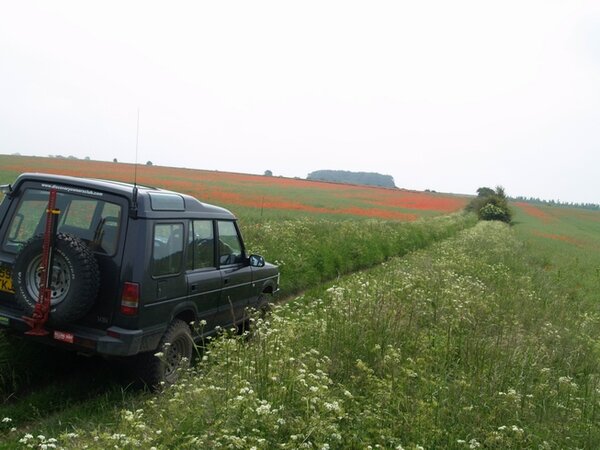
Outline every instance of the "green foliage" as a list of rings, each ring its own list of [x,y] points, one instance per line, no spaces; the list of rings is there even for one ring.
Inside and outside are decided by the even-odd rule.
[[[465,208],[466,211],[477,213],[479,220],[497,220],[510,223],[512,219],[512,211],[508,205],[508,201],[503,187],[497,185],[496,190],[486,187],[481,187],[477,189],[477,195]]]
[[[492,189],[488,187],[481,187],[476,190],[478,197],[489,197],[495,195],[495,191]]]
[[[480,220],[495,220],[507,222],[510,222],[510,218],[507,219],[507,215],[505,210],[499,207],[492,203],[486,203],[478,212],[478,216]]]

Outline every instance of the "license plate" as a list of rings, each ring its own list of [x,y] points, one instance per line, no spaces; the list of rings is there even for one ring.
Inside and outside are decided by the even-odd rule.
[[[11,293],[14,293],[12,282],[11,272],[8,268],[4,267],[0,267],[0,291]]]
[[[74,341],[74,335],[71,333],[64,332],[58,331],[54,331],[54,339],[64,342],[72,344]]]
[[[0,316],[0,325],[9,326],[9,318],[2,316]]]

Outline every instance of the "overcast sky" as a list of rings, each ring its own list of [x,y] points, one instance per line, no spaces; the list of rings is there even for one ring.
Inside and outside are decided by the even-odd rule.
[[[479,186],[503,185],[509,194],[600,204],[600,2],[571,0],[465,1],[248,1],[142,2],[114,1],[0,1],[0,152],[30,155],[58,154],[130,162],[135,160],[137,110],[140,109],[139,161],[161,165],[262,174],[267,168],[277,175],[303,177],[317,169],[372,171],[392,175],[398,187],[473,194]]]

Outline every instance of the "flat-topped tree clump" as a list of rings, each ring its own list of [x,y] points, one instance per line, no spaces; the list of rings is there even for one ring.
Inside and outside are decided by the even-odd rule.
[[[373,186],[393,188],[396,187],[392,176],[371,172],[355,172],[339,170],[319,170],[309,173],[306,179],[311,180],[327,181],[332,182]]]

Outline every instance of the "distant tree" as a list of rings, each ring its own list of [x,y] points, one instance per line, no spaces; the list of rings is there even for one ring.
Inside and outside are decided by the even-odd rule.
[[[78,158],[72,155],[70,155],[66,158],[72,160],[77,160]]]
[[[264,175],[265,176],[269,176],[269,177],[273,176],[273,174],[271,170],[265,170]]]
[[[148,160],[146,163],[147,166],[151,166],[153,165],[152,161]]]
[[[117,158],[114,158],[113,161],[113,163],[117,163],[118,162]]]
[[[491,196],[495,194],[495,191],[492,189],[488,187],[481,187],[476,190],[478,197],[487,197]],[[503,189],[502,192],[503,193],[504,193]]]
[[[12,153],[13,156],[21,156],[19,152],[14,152],[16,153]]]
[[[355,172],[336,170],[318,170],[308,174],[307,179],[333,182],[375,186],[395,188],[396,187],[392,176],[388,175],[383,175],[378,173],[368,172]]]
[[[466,210],[476,213],[480,220],[498,220],[510,223],[512,219],[512,212],[508,205],[508,201],[503,186],[497,186],[496,190],[486,187],[480,187],[477,191],[478,195],[466,206]]]
[[[86,156],[85,159],[86,161],[90,161],[91,158],[88,156]]]

